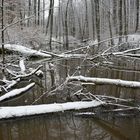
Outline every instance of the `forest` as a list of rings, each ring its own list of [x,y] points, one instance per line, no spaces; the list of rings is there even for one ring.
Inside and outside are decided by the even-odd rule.
[[[72,139],[76,140],[83,139],[97,139],[116,140],[140,140],[140,135],[139,131],[140,127],[140,63],[140,0],[0,0],[0,92],[0,140],[10,140],[21,139],[25,140],[30,139],[40,140],[45,139]],[[35,134],[29,138],[28,132]]]

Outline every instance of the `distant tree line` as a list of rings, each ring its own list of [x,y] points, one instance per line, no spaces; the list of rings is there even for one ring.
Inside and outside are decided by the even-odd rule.
[[[16,25],[22,30],[32,27],[40,29],[45,35],[49,37],[49,45],[51,50],[52,42],[52,36],[60,40],[63,38],[63,42],[65,49],[69,49],[69,36],[72,36],[83,41],[84,40],[93,39],[93,40],[97,39],[99,41],[106,38],[118,35],[125,35],[137,32],[139,31],[139,0],[57,0],[57,4],[55,7],[55,0],[24,0],[26,1],[20,0],[0,0],[1,2],[0,19],[1,29],[15,21],[20,20]],[[4,42],[4,34],[5,33],[1,32],[2,36],[1,42]],[[32,16],[28,20],[24,20],[25,18]]]

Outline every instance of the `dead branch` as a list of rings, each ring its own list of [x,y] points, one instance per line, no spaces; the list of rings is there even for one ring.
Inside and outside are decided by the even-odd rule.
[[[68,81],[75,81],[88,82],[86,83],[91,82],[95,83],[93,84],[108,85],[113,85],[125,87],[132,88],[140,88],[140,82],[134,81],[129,81],[118,79],[114,79],[102,78],[90,77],[78,76],[74,76],[72,77],[68,77]]]
[[[31,72],[28,74],[18,75],[12,78],[12,79],[16,80],[15,79],[21,78],[19,79],[24,79],[31,76],[36,73],[39,69],[43,67],[41,64],[40,66],[39,66]]]
[[[32,83],[22,88],[16,89],[13,90],[7,93],[0,97],[0,102],[2,102],[10,99],[17,96],[22,94],[23,93],[24,93],[30,89],[36,84],[34,83]]]

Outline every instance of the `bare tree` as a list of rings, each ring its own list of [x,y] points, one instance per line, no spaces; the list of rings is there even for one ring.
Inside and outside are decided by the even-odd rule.
[[[97,39],[99,43],[100,41],[100,9],[99,4],[100,0],[95,0],[95,8],[96,22],[96,29]]]
[[[89,37],[89,32],[88,19],[88,9],[87,0],[84,0],[85,6],[85,21],[83,31],[83,36],[88,39]]]
[[[93,32],[93,39],[95,39],[95,19],[94,12],[95,14],[94,6],[94,2],[95,1],[91,0],[91,5],[92,17],[92,26],[93,30],[92,28]]]
[[[68,0],[66,5],[65,18],[65,25],[64,23],[65,27],[65,47],[68,51],[69,46],[68,35],[68,9],[70,0]]]
[[[53,28],[53,20],[54,6],[54,0],[51,0],[51,13],[50,26],[50,37],[49,42],[50,50],[52,50],[52,42]]]
[[[122,36],[123,30],[123,26],[122,15],[123,17],[122,12],[122,7],[123,5],[122,0],[119,0],[119,11],[118,15],[119,19],[119,36],[121,36]],[[119,40],[120,43],[122,39],[122,38],[120,37]]]
[[[139,27],[139,0],[136,0],[136,27],[135,31],[136,33]]]
[[[2,72],[4,76],[4,70],[5,58],[4,45],[5,41],[4,40],[4,29],[3,31],[4,27],[4,0],[2,0],[1,3],[1,25],[2,29],[1,34],[2,48],[2,62],[3,66],[2,67]]]
[[[37,24],[40,25],[40,0],[38,0],[38,19]]]
[[[31,14],[31,0],[28,0],[28,18]],[[28,20],[27,25],[29,28],[30,24],[30,20]]]
[[[34,22],[36,26],[36,20],[37,12],[36,12],[37,0],[34,0],[34,11],[35,19]]]

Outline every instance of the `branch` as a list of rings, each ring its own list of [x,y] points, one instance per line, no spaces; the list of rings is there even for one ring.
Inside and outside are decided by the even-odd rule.
[[[36,73],[39,69],[43,67],[41,64],[40,66],[39,66],[34,70],[28,74],[18,75],[12,78],[13,79],[19,79],[17,78],[23,79],[31,76]]]
[[[15,89],[11,91],[0,97],[0,102],[8,100],[19,95],[20,95],[25,92],[32,88],[35,84],[36,83],[32,83],[30,84],[25,87],[17,89]]]
[[[100,84],[104,85],[102,84],[115,85],[124,87],[133,88],[140,88],[140,82],[134,81],[129,81],[118,79],[114,79],[102,78],[90,77],[78,76],[74,76],[72,77],[68,77],[68,81],[75,81],[88,82],[92,82],[96,84]]]

